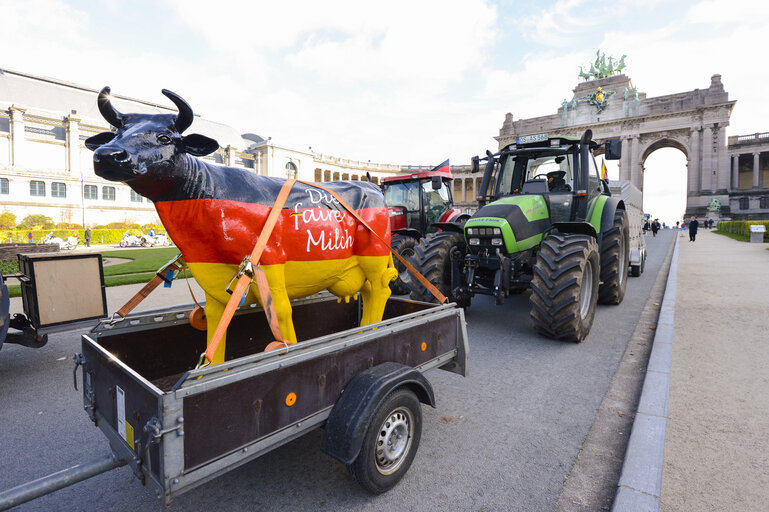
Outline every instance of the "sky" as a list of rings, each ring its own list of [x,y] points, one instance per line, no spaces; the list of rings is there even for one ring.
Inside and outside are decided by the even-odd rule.
[[[517,119],[554,114],[564,99],[571,99],[579,68],[593,60],[597,49],[614,58],[627,54],[625,74],[649,97],[707,88],[712,74],[719,74],[731,100],[736,100],[728,136],[769,130],[765,94],[769,66],[761,59],[769,26],[769,2],[742,0],[662,0],[596,2],[584,0],[423,0],[376,2],[357,0],[238,1],[166,0],[0,0],[4,44],[0,45],[0,67],[98,88],[109,84],[115,94],[166,104],[160,90],[165,87],[183,96],[199,115],[269,138],[280,145],[356,160],[405,165],[436,165],[449,157],[452,164],[467,164],[474,155],[497,149],[495,139],[508,111]],[[645,210],[671,224],[682,215],[685,202],[685,157],[676,150],[659,150],[646,161]]]

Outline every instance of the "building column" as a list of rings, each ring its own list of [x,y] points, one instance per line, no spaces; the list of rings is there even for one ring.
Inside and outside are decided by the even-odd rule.
[[[717,152],[716,165],[715,169],[717,170],[716,177],[717,179],[713,185],[714,192],[718,190],[728,190],[731,178],[731,174],[727,170],[730,160],[727,153],[726,126],[721,126],[720,124],[717,134]]]
[[[631,140],[631,168],[630,179],[632,183],[642,191],[643,191],[643,184],[642,165],[640,151],[640,135],[634,135]]]
[[[687,192],[698,192],[700,189],[700,172],[701,162],[700,135],[701,127],[693,127],[690,132],[690,153],[688,165],[688,179]]]
[[[700,177],[700,190],[702,191],[711,189],[713,165],[712,149],[712,127],[708,126],[704,126],[702,134],[702,163]]]
[[[619,180],[628,181],[630,180],[630,173],[631,169],[630,156],[631,149],[630,142],[632,140],[627,137],[623,137],[621,142],[622,148],[622,152],[619,167]]]
[[[739,189],[739,154],[731,154],[731,177],[732,183],[730,188],[733,190]]]
[[[23,150],[25,139],[25,125],[23,117],[26,109],[12,105],[10,108],[10,124],[11,148],[10,163],[12,167],[21,167],[23,163]]]
[[[753,152],[753,188],[759,188],[760,184],[759,161],[760,152]]]
[[[80,175],[81,173],[80,160],[80,140],[79,125],[80,119],[71,115],[66,118],[67,122],[66,126],[67,130],[66,138],[67,144],[67,170],[71,176]]]

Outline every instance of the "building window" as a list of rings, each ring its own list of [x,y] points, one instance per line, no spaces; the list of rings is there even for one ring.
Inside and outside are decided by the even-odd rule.
[[[30,181],[30,196],[44,197],[46,195],[45,188],[45,182],[41,181],[36,181],[32,180],[34,181]]]
[[[761,197],[759,200],[759,206],[761,209],[765,209],[769,208],[769,197]]]
[[[114,201],[115,199],[115,187],[109,186],[106,186],[102,187],[102,199],[105,200]]]
[[[58,182],[52,182],[51,189],[51,193],[52,197],[61,198],[66,198],[66,184]]]
[[[739,199],[739,209],[744,210],[750,209],[749,208],[749,198],[745,197],[743,197]]]
[[[98,195],[97,186],[91,185],[86,185],[85,184],[83,193],[84,199],[89,199],[94,200],[98,199]]]
[[[288,162],[285,167],[286,171],[286,175],[288,179],[296,179],[297,177],[297,169],[296,165],[292,162]]]
[[[5,195],[9,194],[9,180],[6,178],[0,178],[0,194],[5,194]]]
[[[142,196],[132,189],[130,192],[130,200],[133,202],[142,202]]]

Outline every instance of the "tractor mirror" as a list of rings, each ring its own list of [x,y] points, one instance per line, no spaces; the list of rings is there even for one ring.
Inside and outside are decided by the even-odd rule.
[[[471,173],[475,173],[479,172],[479,157],[476,155],[471,158]]]
[[[617,160],[621,159],[621,151],[622,145],[620,139],[608,139],[605,144],[605,160]]]
[[[432,184],[432,189],[434,190],[438,190],[442,188],[442,180],[440,176],[434,176],[431,178]]]

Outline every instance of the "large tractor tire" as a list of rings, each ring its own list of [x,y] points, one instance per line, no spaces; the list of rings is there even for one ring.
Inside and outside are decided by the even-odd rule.
[[[615,213],[612,228],[603,234],[600,261],[600,276],[601,284],[599,288],[599,295],[598,302],[602,304],[621,304],[626,291],[629,265],[629,231],[626,211],[618,209]]]
[[[393,257],[395,267],[398,272],[398,278],[390,283],[392,294],[397,295],[406,294],[410,292],[410,288],[409,283],[413,278],[406,268],[397,257]],[[393,236],[392,247],[397,253],[412,264],[414,264],[415,250],[418,240],[410,236]]]
[[[464,237],[462,233],[448,232],[438,232],[420,240],[416,247],[415,267],[421,274],[452,302],[457,302],[451,292],[451,280],[452,264],[450,254],[456,248],[463,255],[466,251]],[[411,290],[410,296],[414,300],[429,302],[437,302],[437,299],[416,278],[412,278],[409,283]],[[464,301],[458,306],[463,307],[469,306],[468,301]]]
[[[593,237],[587,235],[554,233],[547,237],[542,243],[536,259],[531,286],[530,304],[531,308],[530,314],[534,329],[543,336],[554,339],[579,343],[589,334],[594,318],[598,294],[600,266],[597,243]]]

